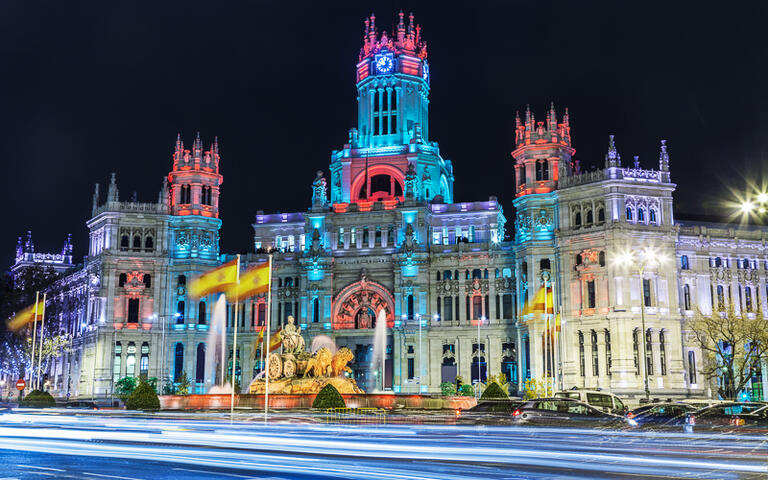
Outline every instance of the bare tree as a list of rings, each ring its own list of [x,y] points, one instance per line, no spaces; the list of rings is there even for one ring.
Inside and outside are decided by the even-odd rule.
[[[759,308],[751,318],[745,311],[737,313],[732,302],[726,307],[721,305],[709,315],[702,314],[697,308],[693,317],[687,321],[687,328],[694,336],[696,344],[701,349],[703,357],[702,368],[703,374],[716,386],[719,397],[735,400],[737,396],[751,380],[754,374],[759,371],[761,362],[768,358],[768,321]]]

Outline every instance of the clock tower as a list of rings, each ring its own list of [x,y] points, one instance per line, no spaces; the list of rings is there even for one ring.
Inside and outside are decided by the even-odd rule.
[[[365,19],[363,43],[355,70],[358,106],[358,120],[356,128],[351,129],[348,142],[342,151],[333,151],[331,169],[331,203],[354,203],[358,201],[395,200],[402,201],[406,195],[405,177],[410,167],[414,200],[422,201],[440,200],[451,204],[453,195],[453,174],[451,162],[441,158],[436,142],[429,142],[428,113],[430,82],[430,67],[427,60],[427,46],[421,35],[421,27],[415,24],[413,14],[409,15],[406,23],[405,15],[401,12],[393,34],[377,29],[375,15]]]

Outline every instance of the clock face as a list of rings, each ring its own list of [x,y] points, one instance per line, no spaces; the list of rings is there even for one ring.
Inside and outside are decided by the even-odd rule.
[[[393,57],[389,54],[385,54],[383,55],[377,55],[375,59],[375,65],[377,73],[382,74],[386,74],[392,72],[394,65]]]
[[[430,73],[429,66],[425,61],[422,66],[422,77],[425,81],[429,82]]]

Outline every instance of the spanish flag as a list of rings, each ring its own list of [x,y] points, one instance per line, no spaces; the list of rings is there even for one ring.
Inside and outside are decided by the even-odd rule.
[[[260,294],[268,292],[269,282],[269,263],[265,263],[251,268],[241,274],[239,284],[232,285],[227,289],[227,298],[236,298],[240,300]]]
[[[34,304],[17,313],[7,324],[9,330],[13,331],[17,331],[22,328],[31,323],[35,320],[35,315],[37,315],[37,319],[41,320],[43,315],[45,303],[42,297],[37,301],[37,312],[35,309],[36,305]]]
[[[253,343],[252,354],[251,359],[255,358],[258,350],[263,340],[265,329],[266,328],[262,328],[259,333],[259,334]]]
[[[282,326],[277,331],[270,336],[270,344],[269,351],[271,352],[279,348],[282,344],[282,338],[281,334]],[[258,347],[259,348],[263,342],[264,338],[264,329],[260,333],[256,340],[254,342],[254,353]]]
[[[189,294],[194,297],[202,297],[211,293],[222,292],[226,291],[237,283],[238,277],[239,260],[235,259],[203,274],[196,278],[190,283]]]
[[[544,287],[541,287],[534,297],[533,301],[529,304],[526,300],[522,313],[523,318],[524,317],[531,314],[545,314],[545,299],[546,301],[546,313],[550,314],[554,313],[553,298],[553,293],[551,287],[547,289],[546,298],[545,295],[545,291]]]

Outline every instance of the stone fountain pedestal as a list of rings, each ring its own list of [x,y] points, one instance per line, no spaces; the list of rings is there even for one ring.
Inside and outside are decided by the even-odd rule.
[[[328,384],[332,384],[341,394],[364,394],[363,390],[358,387],[354,379],[340,376],[338,377],[301,377],[270,379],[269,386],[269,394],[316,394],[324,387]],[[256,379],[250,384],[249,393],[254,394],[264,394],[266,389],[266,381],[261,379]]]

